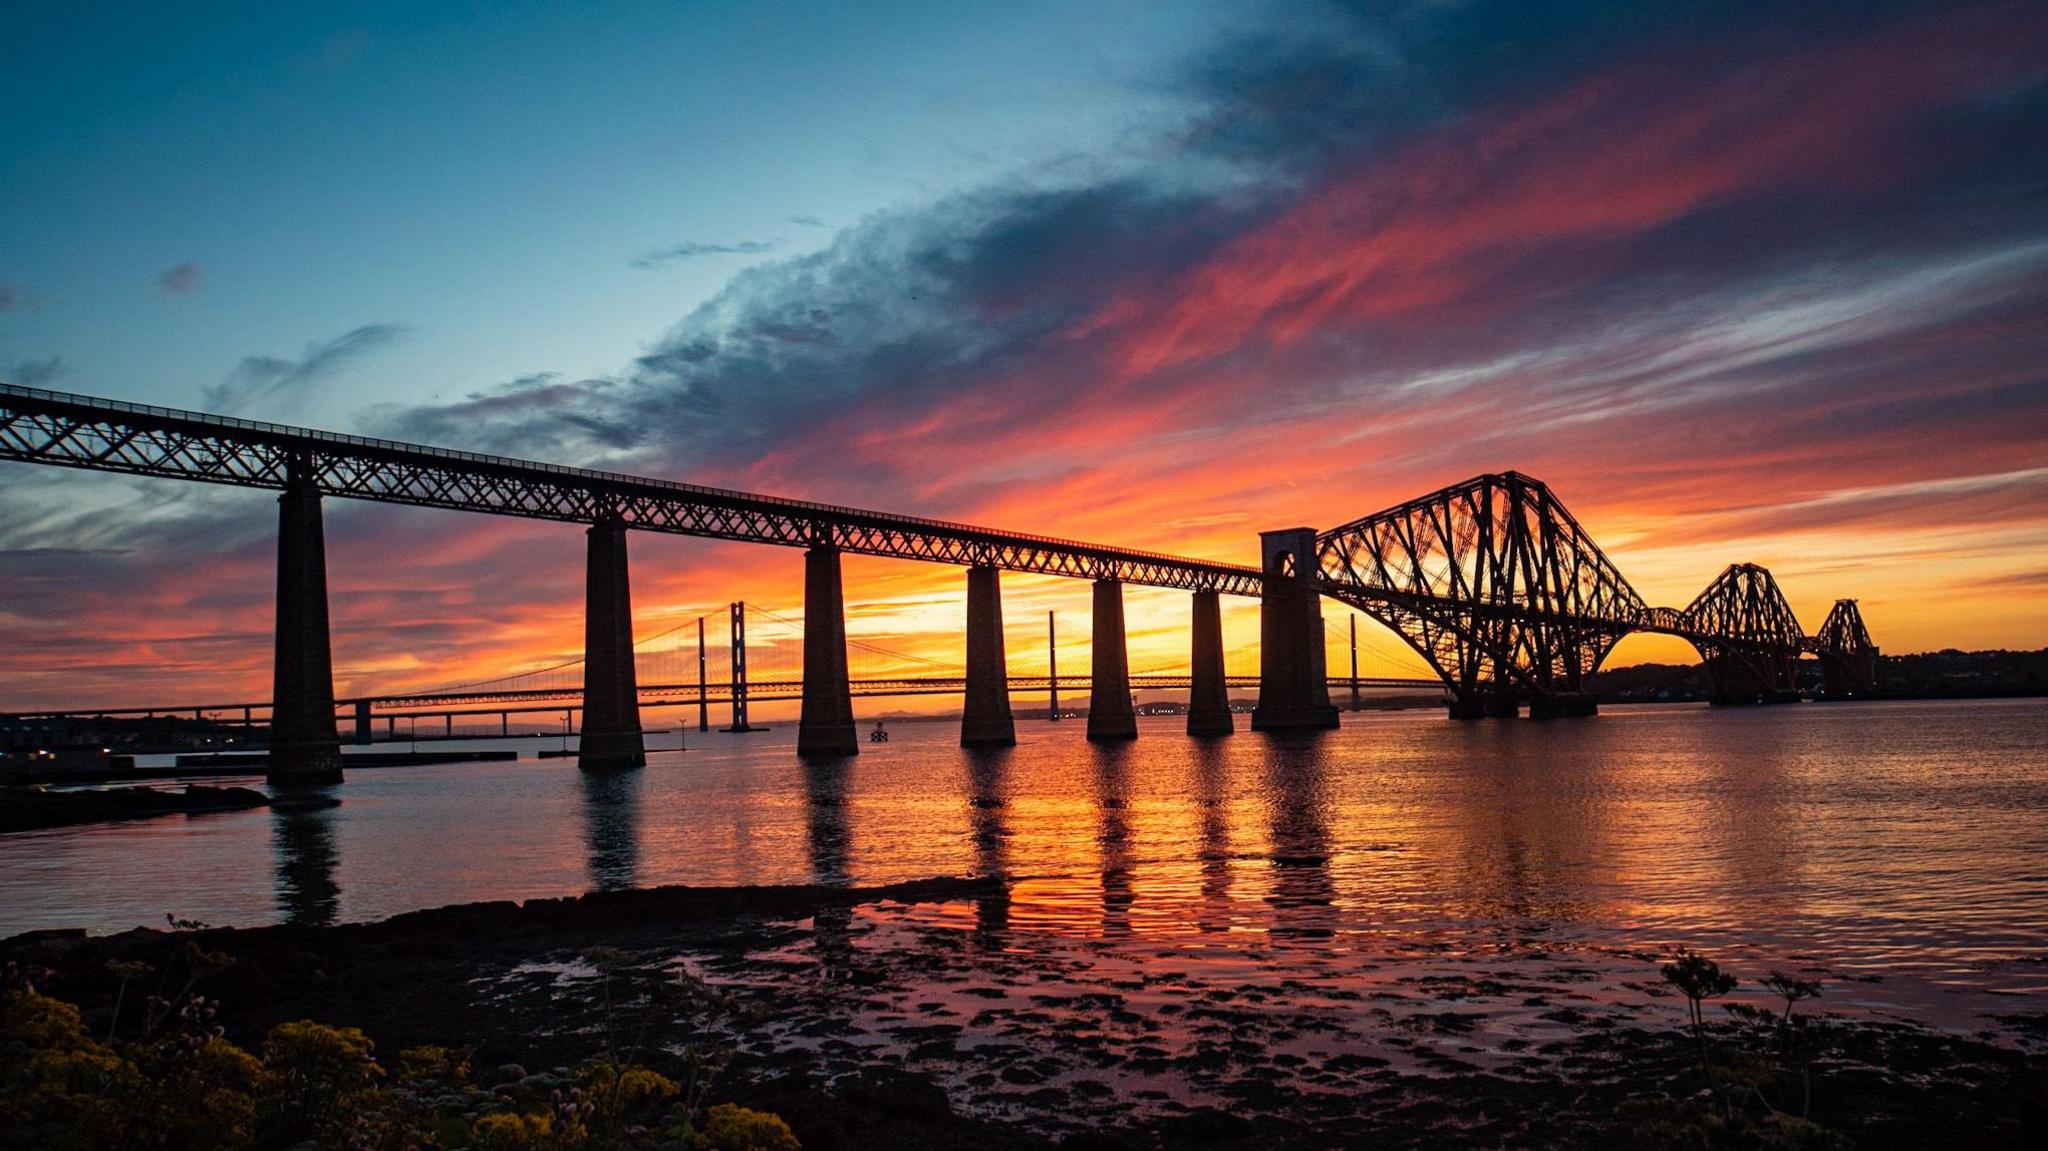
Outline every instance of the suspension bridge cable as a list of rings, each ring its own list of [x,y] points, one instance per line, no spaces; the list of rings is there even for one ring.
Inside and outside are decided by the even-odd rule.
[[[871,653],[920,664],[948,671],[963,671],[965,666],[945,662],[898,651],[847,636],[845,641],[848,645]],[[800,629],[802,625],[797,621],[791,620],[767,609],[749,605],[750,609],[765,617],[790,627]]]
[[[586,660],[581,656],[558,663],[492,678],[456,684],[434,689],[420,694],[444,694],[504,684],[514,680],[526,679],[582,665]],[[697,617],[692,617],[682,623],[635,641],[633,646],[636,650],[684,630],[694,625]]]

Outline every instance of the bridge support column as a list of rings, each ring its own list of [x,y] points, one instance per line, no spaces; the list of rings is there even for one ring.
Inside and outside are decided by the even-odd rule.
[[[577,765],[584,770],[613,770],[644,766],[645,754],[638,704],[625,522],[612,516],[595,523],[588,531],[583,719]]]
[[[333,692],[321,496],[309,477],[299,476],[296,464],[280,504],[273,695],[267,781],[274,786],[318,785],[341,782],[342,771]]]
[[[353,709],[353,744],[360,746],[366,746],[372,744],[372,723],[371,704],[368,699],[354,701]]]
[[[1091,682],[1090,708],[1086,736],[1089,741],[1125,741],[1138,737],[1130,688],[1121,580],[1102,577],[1094,582],[1093,599]]]
[[[1252,729],[1260,731],[1330,729],[1339,726],[1338,714],[1329,701],[1320,600],[1317,584],[1318,561],[1314,528],[1300,528],[1261,533],[1263,565],[1261,616],[1261,682],[1259,700],[1252,716]]]
[[[962,747],[1012,746],[1017,742],[1009,700],[998,568],[974,566],[968,570],[966,679],[961,738]]]
[[[815,545],[806,552],[802,698],[797,746],[800,757],[844,757],[858,754],[859,748],[851,704],[839,549],[826,545]]]
[[[1516,718],[1520,713],[1519,703],[1511,692],[1495,684],[1471,683],[1461,688],[1457,697],[1447,701],[1449,717],[1455,720],[1476,720],[1492,718]],[[1547,718],[1535,711],[1532,704],[1532,717]]]
[[[1220,619],[1220,595],[1214,589],[1193,592],[1192,609],[1191,685],[1186,732],[1193,737],[1227,735],[1234,733],[1234,720],[1229,705]]]
[[[1598,710],[1596,698],[1582,693],[1561,693],[1551,696],[1537,696],[1530,701],[1528,714],[1531,719],[1586,717],[1596,715]]]

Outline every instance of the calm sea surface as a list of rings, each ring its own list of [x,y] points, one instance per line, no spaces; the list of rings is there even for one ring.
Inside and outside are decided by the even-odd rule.
[[[34,928],[161,925],[166,912],[218,925],[373,919],[416,908],[639,885],[884,881],[994,871],[1018,878],[1003,930],[1051,938],[1137,940],[1310,953],[1417,940],[1474,950],[1532,942],[1619,955],[1690,945],[1722,957],[1820,967],[1861,986],[1877,1008],[1961,1025],[1999,1009],[2039,1011],[2048,992],[2048,701],[1808,705],[1752,710],[1613,706],[1591,721],[1450,723],[1435,712],[1345,715],[1344,729],[1315,738],[1185,739],[1176,719],[1144,720],[1138,743],[1100,750],[1084,743],[1082,722],[1019,722],[1021,746],[1005,753],[963,753],[950,723],[895,724],[892,739],[843,764],[803,765],[792,755],[793,723],[751,737],[689,731],[690,750],[653,753],[644,772],[593,780],[563,760],[353,771],[331,810],[176,818],[0,836],[0,936]],[[558,740],[477,741],[533,751]]]

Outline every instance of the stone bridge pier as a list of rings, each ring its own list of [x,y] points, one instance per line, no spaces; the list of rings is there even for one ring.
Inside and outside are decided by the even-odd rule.
[[[1121,580],[1101,577],[1093,583],[1093,597],[1090,707],[1086,737],[1090,742],[1111,742],[1135,739],[1138,735],[1130,686]]]
[[[858,754],[859,748],[851,702],[839,549],[820,543],[806,552],[802,696],[797,751],[803,757],[844,757]]]
[[[324,553],[322,498],[309,473],[309,461],[293,461],[286,488],[279,498],[280,507],[271,731],[266,781],[274,786],[309,786],[342,782],[342,767],[335,713]]]
[[[625,522],[616,516],[606,516],[588,528],[583,723],[578,755],[578,767],[589,772],[644,767],[645,751],[639,712]]]
[[[1234,720],[1229,704],[1220,618],[1220,595],[1214,589],[1193,592],[1191,630],[1191,681],[1186,734],[1201,737],[1226,735],[1234,733]]]
[[[1259,701],[1252,715],[1252,729],[1259,731],[1335,729],[1339,715],[1329,699],[1319,588],[1316,531],[1305,527],[1262,533],[1261,670]]]
[[[965,694],[961,734],[962,747],[988,747],[1013,746],[1016,742],[1015,727],[1009,699],[1000,589],[1000,569],[992,566],[975,566],[968,569]]]

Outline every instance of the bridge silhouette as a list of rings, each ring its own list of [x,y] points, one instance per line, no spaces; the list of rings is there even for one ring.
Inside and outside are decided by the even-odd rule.
[[[798,753],[809,757],[857,754],[839,555],[846,552],[967,567],[966,663],[943,687],[964,695],[961,744],[981,747],[1015,742],[1000,593],[1004,570],[1092,580],[1093,595],[1087,734],[1092,741],[1136,738],[1136,727],[1123,615],[1124,583],[1191,592],[1188,732],[1201,736],[1233,731],[1218,602],[1226,594],[1260,599],[1255,731],[1335,727],[1320,600],[1327,595],[1389,626],[1432,667],[1455,717],[1592,715],[1586,681],[1622,637],[1635,631],[1678,635],[1699,649],[1720,704],[1794,699],[1796,664],[1804,652],[1819,656],[1831,694],[1857,694],[1873,685],[1878,654],[1853,599],[1838,600],[1818,633],[1806,635],[1769,571],[1752,564],[1731,564],[1684,609],[1649,606],[1543,483],[1515,472],[1483,475],[1323,532],[1305,526],[1261,533],[1260,565],[1242,566],[967,525],[0,384],[0,459],[279,490],[278,587],[268,773],[275,784],[335,782],[342,772],[328,626],[322,500],[329,496],[584,524],[587,572],[579,763],[591,771],[636,766],[645,762],[626,539],[634,529],[805,548]],[[747,674],[746,611],[734,604],[728,692],[742,684],[734,725],[745,728],[744,704],[761,678]]]

